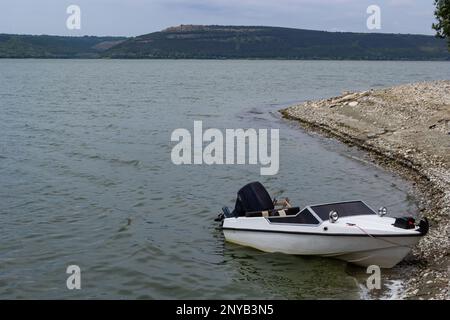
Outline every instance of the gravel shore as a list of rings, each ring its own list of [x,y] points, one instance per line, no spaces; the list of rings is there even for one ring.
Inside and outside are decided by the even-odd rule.
[[[374,161],[412,180],[418,191],[420,214],[429,218],[431,224],[429,234],[421,240],[412,255],[412,259],[398,266],[409,273],[405,277],[405,290],[402,298],[417,299],[449,299],[449,281],[450,261],[449,257],[450,215],[450,81],[446,80],[402,85],[384,89],[359,92],[345,92],[340,96],[317,101],[309,101],[281,110],[283,117],[299,121],[304,128],[317,131],[336,138],[348,144],[355,145],[367,151]]]

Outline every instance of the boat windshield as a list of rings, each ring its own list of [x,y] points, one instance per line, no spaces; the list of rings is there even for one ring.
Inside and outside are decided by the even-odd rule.
[[[309,210],[305,208],[299,213],[293,216],[277,217],[272,217],[268,220],[272,223],[280,223],[301,224],[306,224],[311,225],[319,224],[320,222]]]
[[[353,202],[348,202],[327,204],[311,206],[311,209],[324,221],[329,219],[329,215],[331,211],[336,211],[340,217],[352,216],[359,215],[370,215],[377,214],[362,201],[351,201]]]

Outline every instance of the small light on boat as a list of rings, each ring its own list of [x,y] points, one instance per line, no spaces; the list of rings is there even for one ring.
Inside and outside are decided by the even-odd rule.
[[[330,211],[329,215],[329,219],[331,223],[335,223],[339,218],[339,216],[337,212],[335,211]]]
[[[387,213],[387,208],[385,207],[380,207],[378,211],[378,215],[381,217],[385,216]]]

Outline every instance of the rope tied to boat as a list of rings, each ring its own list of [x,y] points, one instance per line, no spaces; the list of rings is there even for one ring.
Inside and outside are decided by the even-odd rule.
[[[406,247],[412,250],[414,247],[412,246],[399,244],[395,242],[382,238],[382,234],[378,237],[373,235],[369,233],[361,227],[353,223],[347,223],[348,226],[356,227],[361,231],[370,237],[374,239],[385,241],[387,243],[397,246],[402,247]]]

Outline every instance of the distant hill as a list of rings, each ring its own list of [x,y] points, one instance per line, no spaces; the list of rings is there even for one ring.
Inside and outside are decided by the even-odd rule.
[[[379,60],[383,59],[394,60],[446,60],[450,58],[445,40],[436,38],[432,36],[418,35],[366,33],[330,32],[274,27],[224,26],[209,26],[183,25],[182,26],[169,28],[165,30],[132,38],[107,50],[103,55],[112,58],[170,58],[218,59],[243,58],[280,59],[356,59]]]
[[[330,32],[274,27],[246,26],[216,26],[182,25],[157,32],[130,38],[104,37],[65,37],[41,36],[0,35],[0,57],[72,58],[100,58],[151,59],[318,59],[347,60],[450,60],[446,40],[424,35],[335,32]]]
[[[91,36],[77,37],[52,36],[44,35],[35,36],[33,35],[18,35],[0,34],[0,58],[100,58],[100,52],[108,49],[127,39],[123,37],[95,37]]]

